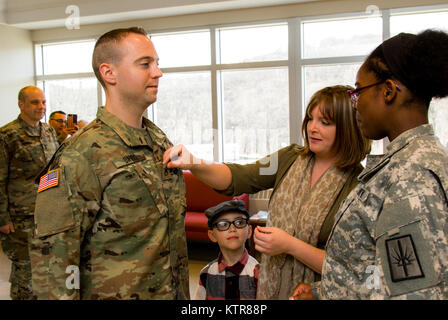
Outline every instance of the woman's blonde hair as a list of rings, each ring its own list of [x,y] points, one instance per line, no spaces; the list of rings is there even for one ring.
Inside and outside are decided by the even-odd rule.
[[[335,123],[336,127],[336,135],[332,150],[338,158],[334,166],[344,169],[356,166],[370,153],[371,145],[371,141],[363,136],[357,124],[354,111],[348,91],[354,88],[347,86],[338,85],[324,88],[313,94],[307,106],[306,113],[302,125],[302,135],[304,139],[305,154],[312,154],[309,145],[307,129],[307,125],[311,118],[311,114],[316,106],[320,106],[320,111],[325,118]]]

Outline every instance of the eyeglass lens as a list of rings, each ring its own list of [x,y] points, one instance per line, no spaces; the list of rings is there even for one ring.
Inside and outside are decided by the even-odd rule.
[[[216,228],[220,231],[225,231],[229,229],[232,224],[237,228],[240,229],[246,227],[248,222],[247,219],[237,219],[233,221],[230,221],[225,220],[215,223]]]
[[[62,119],[50,119],[59,123],[65,123],[66,121]]]

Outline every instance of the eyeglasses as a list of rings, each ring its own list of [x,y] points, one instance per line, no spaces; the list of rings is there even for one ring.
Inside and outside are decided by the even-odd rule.
[[[362,87],[356,89],[348,90],[349,95],[353,105],[353,107],[357,106],[357,105],[361,91],[365,89],[381,84],[385,82],[385,80],[378,82],[373,84]]]
[[[60,119],[49,119],[55,121],[59,123],[66,123],[66,120]]]
[[[236,228],[240,229],[245,228],[248,224],[248,219],[244,218],[239,218],[233,221],[222,220],[217,222],[213,224],[213,227],[215,227],[220,231],[227,231],[230,227],[233,224]]]
[[[371,87],[373,87],[383,83],[387,81],[386,80],[382,80],[382,81],[377,82],[366,86],[351,90],[348,90],[348,93],[352,102],[354,108],[356,108],[358,103],[359,97],[362,90],[367,89]],[[400,87],[396,84],[395,85],[398,91],[401,91]]]

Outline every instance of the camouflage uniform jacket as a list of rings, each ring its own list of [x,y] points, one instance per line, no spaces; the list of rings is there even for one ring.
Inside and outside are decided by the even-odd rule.
[[[78,134],[64,142],[50,163],[46,172],[58,172],[58,177],[48,189],[38,192],[35,216],[36,232],[31,251],[33,290],[39,299],[189,299],[188,266],[184,221],[186,206],[184,179],[181,170],[166,170],[161,163],[164,150],[172,146],[163,132],[147,119],[143,119],[144,128],[139,129],[130,127],[103,108],[99,108],[97,118]],[[78,287],[78,269],[80,276],[80,282]]]
[[[327,244],[321,283],[312,284],[314,297],[324,299],[448,299],[448,204],[447,200],[448,182],[448,153],[435,136],[431,125],[423,125],[403,133],[391,142],[384,156],[369,156],[366,169],[359,175],[359,184],[342,204],[338,213],[335,224]]]
[[[54,129],[44,123],[40,122],[37,128],[29,126],[20,116],[16,119],[0,129],[0,227],[11,223],[11,216],[29,216],[34,214],[34,209],[36,193],[37,188],[35,184],[35,178],[46,165],[56,151],[59,146]]]

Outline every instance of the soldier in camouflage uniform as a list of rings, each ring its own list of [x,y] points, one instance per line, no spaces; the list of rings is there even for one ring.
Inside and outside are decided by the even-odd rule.
[[[158,81],[162,74],[158,67],[158,57],[153,45],[141,28],[111,30],[97,41],[93,56],[93,69],[106,91],[106,106],[98,109],[97,118],[80,132],[62,145],[40,179],[36,207],[36,232],[31,253],[34,292],[39,299],[189,299],[189,277],[184,219],[186,207],[184,179],[181,170],[167,170],[162,163],[163,152],[172,145],[163,132],[141,114],[156,100]]]
[[[432,97],[444,97],[448,95],[448,61],[446,53],[448,49],[448,34],[436,31],[426,31],[418,35],[400,34],[386,41],[372,52],[359,71],[357,77],[357,87],[351,94],[363,135],[373,139],[380,139],[387,136],[391,142],[384,156],[369,156],[366,168],[360,175],[358,185],[341,206],[326,248],[326,254],[321,282],[310,285],[301,283],[293,293],[293,298],[300,299],[318,298],[323,299],[448,299],[448,152],[434,135],[432,126],[428,124],[428,108]]]
[[[35,178],[46,165],[55,152],[58,146],[55,131],[45,123],[40,122],[46,110],[44,93],[38,87],[30,86],[22,89],[19,94],[19,106],[21,112],[17,119],[11,122],[0,129],[0,235],[2,239],[2,248],[12,263],[10,278],[11,286],[10,295],[12,299],[28,299],[32,298],[31,279],[31,269],[28,248],[28,238],[34,227],[33,215],[37,188],[34,182]]]

